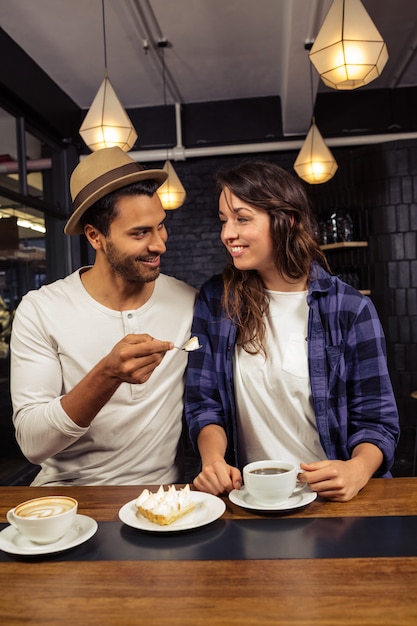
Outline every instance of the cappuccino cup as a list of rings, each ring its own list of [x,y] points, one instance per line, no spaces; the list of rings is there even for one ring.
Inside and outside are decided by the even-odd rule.
[[[56,542],[66,534],[74,522],[78,507],[78,502],[71,496],[44,496],[23,502],[7,512],[7,520],[12,525],[23,535],[33,542],[40,544],[47,544]]]
[[[243,469],[243,480],[246,490],[249,495],[256,503],[264,505],[272,505],[285,500],[295,492],[299,491],[305,486],[297,487],[297,475],[302,472],[298,466],[291,462],[280,460],[262,460],[247,464]]]

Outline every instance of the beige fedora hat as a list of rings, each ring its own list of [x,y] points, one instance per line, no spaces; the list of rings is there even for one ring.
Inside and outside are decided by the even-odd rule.
[[[69,235],[83,234],[83,230],[79,222],[80,218],[90,206],[109,193],[135,182],[142,180],[156,180],[159,186],[165,181],[168,175],[164,170],[148,170],[131,158],[120,147],[111,147],[102,149],[92,153],[78,164],[71,175],[70,184],[70,189],[74,210],[63,231]]]

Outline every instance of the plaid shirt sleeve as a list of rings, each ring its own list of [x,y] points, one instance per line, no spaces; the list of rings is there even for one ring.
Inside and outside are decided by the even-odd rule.
[[[317,424],[323,446],[329,458],[348,460],[356,446],[364,442],[372,443],[381,449],[385,459],[377,475],[386,475],[393,463],[395,450],[399,436],[399,419],[387,365],[385,337],[375,307],[370,300],[335,277],[331,277],[329,290],[310,299],[309,346],[310,380]]]
[[[185,403],[185,415],[189,430],[191,440],[195,449],[198,435],[201,429],[208,424],[217,424],[224,428],[232,448],[234,440],[233,431],[234,398],[232,381],[233,377],[232,370],[233,349],[236,336],[236,329],[230,319],[226,318],[221,309],[222,280],[219,275],[209,280],[202,288],[196,304],[192,329],[192,334],[197,335],[202,346],[201,350],[189,353],[188,361]]]

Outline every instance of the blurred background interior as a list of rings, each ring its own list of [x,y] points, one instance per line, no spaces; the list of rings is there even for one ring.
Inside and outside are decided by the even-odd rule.
[[[415,0],[316,0],[155,0],[15,0],[0,3],[0,228],[0,484],[27,484],[36,469],[22,457],[14,438],[9,391],[9,338],[15,309],[24,293],[59,278],[93,259],[82,237],[67,238],[62,231],[71,209],[68,182],[73,168],[90,150],[80,132],[81,125],[88,127],[88,118],[103,81],[107,78],[132,128],[128,134],[130,155],[148,167],[173,167],[186,196],[177,210],[168,211],[169,243],[162,270],[199,288],[204,280],[222,268],[225,258],[219,237],[214,180],[216,171],[250,158],[269,160],[295,173],[294,166],[314,122],[334,162],[325,181],[306,181],[319,224],[318,232],[333,271],[373,298],[386,333],[389,366],[400,413],[402,435],[393,474],[398,476],[416,474],[416,399],[411,395],[417,388],[417,21]],[[352,12],[364,9],[383,40],[378,46],[379,67],[370,81],[335,88],[326,83],[310,60],[329,9],[334,10],[341,4]]]

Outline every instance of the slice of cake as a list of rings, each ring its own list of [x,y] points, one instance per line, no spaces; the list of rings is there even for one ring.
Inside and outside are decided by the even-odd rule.
[[[186,343],[183,347],[183,349],[187,352],[195,351],[196,350],[201,348],[202,347],[199,342],[199,340],[197,336],[192,336]]]
[[[195,509],[188,483],[184,488],[177,490],[174,485],[169,486],[166,492],[161,484],[156,494],[146,489],[141,493],[136,502],[136,506],[141,515],[152,522],[161,525],[168,525]]]

